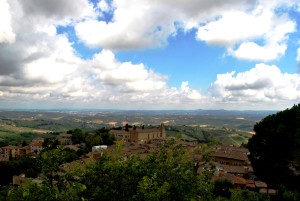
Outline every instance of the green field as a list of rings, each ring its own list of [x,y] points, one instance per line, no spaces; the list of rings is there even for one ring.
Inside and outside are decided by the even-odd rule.
[[[242,144],[247,144],[248,140],[253,136],[247,132],[249,131],[243,131],[234,129],[222,128],[203,128],[195,126],[170,126],[168,127],[167,128],[167,134],[170,136],[176,136],[180,134],[183,140],[197,140],[200,142],[207,143],[211,141],[216,141],[221,143],[232,144],[238,146]]]

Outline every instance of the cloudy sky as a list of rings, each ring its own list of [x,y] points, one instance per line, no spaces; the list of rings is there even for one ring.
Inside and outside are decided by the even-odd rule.
[[[300,4],[298,0],[152,0],[0,0],[0,108],[37,109],[206,109],[273,110],[284,109],[300,102]]]

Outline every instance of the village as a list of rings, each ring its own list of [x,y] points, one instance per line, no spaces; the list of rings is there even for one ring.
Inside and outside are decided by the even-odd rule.
[[[249,152],[245,147],[239,147],[228,144],[212,144],[214,145],[201,144],[196,141],[187,141],[178,139],[177,143],[187,151],[189,156],[194,160],[197,167],[197,173],[201,173],[205,167],[204,163],[205,159],[203,151],[204,149],[208,153],[214,168],[214,173],[212,179],[214,181],[221,179],[228,179],[236,189],[245,189],[271,195],[276,195],[276,190],[268,188],[267,184],[259,180],[255,175],[250,162],[248,158]],[[121,141],[123,142],[124,154],[124,159],[134,155],[138,156],[142,159],[146,157],[149,153],[156,151],[161,145],[172,138],[166,135],[164,123],[155,128],[135,127],[137,126],[130,127],[127,125],[121,130],[111,130],[110,133],[114,135],[117,143]],[[11,145],[0,148],[0,160],[3,161],[13,160],[19,157],[25,156],[38,157],[44,148],[43,145],[45,139],[40,137],[33,139],[27,146],[11,146]],[[89,153],[82,155],[79,160],[59,165],[61,169],[67,169],[73,166],[84,165],[87,163],[94,163],[101,158],[103,152],[111,152],[116,148],[116,144],[108,146],[104,145],[93,146]],[[62,133],[57,136],[58,143],[66,148],[78,150],[81,145],[72,143],[72,134]],[[24,181],[29,179],[37,183],[42,183],[41,177],[35,178],[27,178],[23,172],[22,174],[13,176],[12,180],[12,184],[18,186],[25,182]]]

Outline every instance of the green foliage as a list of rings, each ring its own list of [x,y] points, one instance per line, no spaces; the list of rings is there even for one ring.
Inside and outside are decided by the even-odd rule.
[[[27,181],[18,188],[13,187],[9,188],[7,200],[34,200],[87,200],[91,201],[104,200],[130,200],[134,201],[145,200],[156,201],[197,200],[202,201],[225,200],[241,200],[260,201],[263,199],[250,199],[250,195],[256,197],[258,196],[254,193],[244,193],[244,191],[232,191],[231,196],[219,197],[220,194],[213,193],[219,187],[211,181],[212,172],[204,170],[202,174],[197,174],[197,167],[195,170],[195,161],[188,156],[188,151],[174,140],[168,141],[157,150],[149,154],[142,160],[139,156],[135,155],[124,157],[124,142],[120,141],[115,145],[115,149],[111,152],[105,151],[100,159],[94,163],[79,164],[73,168],[63,170],[59,168],[60,164],[73,160],[73,152],[58,146],[57,149],[48,150],[42,153],[41,158],[42,175],[43,182],[40,184],[36,184],[31,181]],[[207,147],[203,146],[204,148],[198,151],[204,154],[210,155]],[[230,192],[228,186],[222,183],[221,187],[226,187],[226,191]],[[210,162],[207,157],[207,164]]]
[[[7,185],[12,182],[12,178],[14,175],[18,175],[24,172],[26,176],[32,177],[36,177],[37,175],[41,170],[40,163],[38,159],[29,157],[20,157],[20,158],[8,161],[1,161],[0,164],[0,185]]]
[[[235,189],[237,190],[231,190],[231,194],[230,201],[269,201],[270,199],[267,195],[251,191],[247,190]]]
[[[291,108],[266,117],[254,126],[255,135],[249,140],[248,147],[251,154],[249,158],[258,177],[265,181],[269,184],[278,187],[282,184],[291,189],[296,189],[300,192],[300,178],[295,172],[299,172],[300,162],[300,110],[300,104]]]
[[[57,146],[57,148],[55,149],[50,150],[42,152],[40,158],[42,165],[42,172],[46,174],[59,171],[59,165],[64,164],[62,163],[70,162],[78,158],[78,157],[75,151],[68,148],[64,148],[61,146]]]
[[[44,179],[43,184],[37,184],[29,180],[25,181],[19,188],[11,187],[8,192],[7,201],[38,201],[42,200],[49,201],[77,201],[84,200],[78,194],[87,188],[82,184],[78,183],[71,175],[66,174],[59,177],[58,176],[56,182],[51,182]]]
[[[85,141],[86,133],[85,133],[80,129],[76,128],[78,129],[71,130],[66,133],[71,134],[72,134],[72,137],[71,137],[73,144],[77,144],[81,143]]]
[[[150,179],[147,175],[143,177],[141,182],[139,182],[138,191],[139,196],[145,200],[159,201],[162,200],[169,200],[170,194],[169,192],[171,187],[169,183],[167,182],[165,182],[161,185],[158,184],[157,174],[155,172],[154,174]]]
[[[84,132],[80,129],[77,128],[77,129],[67,131],[68,134],[72,134],[72,141],[74,144],[85,143],[86,145],[86,151],[90,151],[93,146],[102,145],[100,144],[110,145],[114,144],[115,138],[111,133],[109,133],[110,130],[103,127],[104,128],[102,128],[95,130],[95,133],[89,134],[85,132]]]
[[[281,200],[288,201],[299,201],[300,199],[300,193],[295,191],[292,191],[287,190],[283,191],[283,192],[281,196]]]
[[[245,131],[238,130],[234,129],[225,128],[211,128],[213,127],[204,128],[197,126],[171,126],[167,129],[167,133],[169,136],[180,137],[181,139],[188,140],[196,140],[200,143],[210,143],[208,144],[217,143],[224,143],[233,144],[238,146],[242,144],[243,143],[247,143],[249,138],[253,136],[252,135]]]
[[[99,135],[91,134],[87,134],[85,138],[85,140],[86,146],[88,150],[91,150],[93,146],[95,146],[103,144],[103,140],[102,139]]]
[[[213,191],[216,196],[219,196],[229,198],[231,195],[230,189],[233,188],[233,184],[229,180],[225,179],[219,179],[214,182],[214,191]]]
[[[115,138],[113,134],[109,133],[110,130],[103,127],[103,128],[96,130],[96,134],[100,136],[102,138],[103,144],[107,145],[111,145],[114,144]]]

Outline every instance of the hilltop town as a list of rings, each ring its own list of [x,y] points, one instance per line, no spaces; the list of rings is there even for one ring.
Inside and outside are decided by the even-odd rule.
[[[276,190],[267,188],[267,184],[259,180],[255,175],[248,157],[249,153],[248,149],[244,147],[238,147],[228,144],[206,144],[195,141],[187,141],[178,138],[175,143],[180,146],[186,151],[188,155],[194,162],[197,168],[196,173],[201,174],[207,168],[211,168],[213,171],[212,181],[216,181],[223,179],[230,181],[235,189],[247,189],[251,191],[272,195],[276,195]],[[123,154],[125,158],[136,156],[143,160],[150,154],[156,152],[165,143],[171,140],[175,140],[175,137],[171,137],[166,135],[165,125],[163,124],[150,128],[143,126],[139,127],[126,124],[121,130],[110,130],[109,133],[114,137],[115,141],[112,145],[93,145],[88,151],[72,161],[65,163],[59,164],[59,168],[62,170],[72,169],[73,167],[84,166],[87,164],[93,164],[100,160],[104,152],[113,152],[120,143],[122,144]],[[45,144],[45,139],[40,137],[32,140],[28,145],[20,146],[5,146],[0,148],[0,161],[16,160],[24,156],[39,157],[43,150],[47,150],[49,145]],[[63,133],[58,135],[56,139],[57,145],[62,146],[63,149],[69,149],[77,151],[83,146],[86,146],[84,141],[74,144],[72,141],[72,134]],[[11,184],[18,186],[23,184],[26,180],[30,180],[36,183],[41,183],[43,180],[41,174],[36,178],[28,178],[23,172],[11,178]],[[90,133],[86,136],[93,136],[98,135],[95,133]],[[209,156],[210,166],[204,165],[208,160]]]
[[[35,115],[33,120],[27,116],[16,118],[11,117],[1,119],[3,132],[6,136],[1,141],[0,153],[1,185],[0,195],[6,196],[10,191],[9,199],[14,200],[19,196],[32,200],[41,200],[41,196],[62,196],[58,199],[54,197],[53,200],[69,200],[66,196],[70,193],[78,198],[90,198],[95,196],[104,200],[112,200],[106,192],[114,195],[113,200],[127,200],[135,197],[138,200],[143,200],[152,196],[176,196],[183,199],[187,196],[192,198],[201,196],[205,200],[213,200],[221,198],[230,200],[237,196],[242,201],[254,196],[258,200],[276,199],[280,193],[280,186],[275,185],[264,177],[261,173],[257,174],[257,163],[250,162],[256,155],[251,154],[250,149],[256,151],[252,139],[256,138],[256,132],[243,131],[225,124],[221,127],[216,127],[210,124],[203,124],[175,125],[169,121],[164,121],[158,124],[143,124],[139,121],[107,121],[104,127],[92,128],[73,128],[62,131],[49,129],[43,126],[56,126],[63,119],[56,117],[57,113],[49,115],[52,120],[46,119],[45,114],[39,115]],[[42,127],[24,127],[24,122],[41,123]],[[15,133],[11,136],[22,136],[16,140],[6,137],[9,129]],[[297,175],[298,167],[295,160],[289,168]],[[245,120],[241,117],[225,117],[238,122]],[[44,188],[51,189],[48,193],[34,194]],[[23,193],[26,189],[32,189],[30,194]],[[28,133],[23,133],[18,130],[26,130]],[[250,139],[250,148],[249,147],[248,139]],[[118,190],[113,189],[118,185]],[[68,185],[68,188],[61,188]]]

